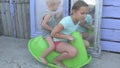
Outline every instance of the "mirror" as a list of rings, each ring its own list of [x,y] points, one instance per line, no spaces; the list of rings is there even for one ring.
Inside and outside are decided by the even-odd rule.
[[[85,22],[91,27],[93,28],[88,29],[87,27],[87,30],[86,29],[85,27],[85,32],[86,31],[87,31],[86,33],[83,33],[83,35],[85,35],[87,37],[86,35],[89,34],[90,34],[92,38],[90,39],[89,39],[90,41],[90,49],[91,53],[95,56],[99,56],[101,52],[100,41],[100,28],[101,22],[102,6],[102,0],[83,0],[89,5],[89,9],[90,8],[88,13],[86,17],[86,21]],[[41,20],[42,15],[46,8],[47,8],[45,0],[30,0],[30,6],[31,22],[31,37],[35,37],[41,35],[41,30],[39,29],[41,29],[39,25]],[[70,12],[72,5],[78,0],[61,0],[60,6],[59,7],[57,11],[55,12],[59,14],[58,18],[57,16],[56,19],[58,22],[64,17],[70,14]],[[84,30],[84,29],[83,27],[82,29]],[[91,39],[92,39],[94,40],[92,41]],[[87,38],[85,38],[87,39],[89,38]]]
[[[85,1],[89,6],[89,11],[87,15],[86,16],[85,22],[86,24],[87,25],[93,28],[91,31],[91,28],[87,28],[87,29],[83,26],[80,25],[80,27],[78,31],[81,33],[82,33],[83,36],[86,36],[84,37],[83,38],[85,39],[90,38],[88,40],[90,43],[90,50],[89,48],[90,54],[91,54],[96,57],[100,56],[101,52],[100,39],[100,27],[101,23],[100,25],[101,21],[102,7],[102,0],[82,0]],[[71,0],[71,9],[73,5],[73,4],[78,0]],[[83,29],[86,29],[87,31],[84,30],[83,32]],[[86,37],[87,37],[88,38],[84,38]]]

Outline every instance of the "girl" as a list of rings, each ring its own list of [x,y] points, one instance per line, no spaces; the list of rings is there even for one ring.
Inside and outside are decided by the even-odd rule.
[[[51,35],[50,35],[52,30],[57,24],[56,20],[55,19],[56,15],[55,12],[57,9],[60,3],[60,0],[46,0],[48,8],[46,11],[43,15],[43,19],[41,24],[42,28],[41,30],[42,32],[43,37],[45,38],[48,43],[49,47],[48,47],[40,58],[40,59],[43,64],[47,64],[47,60],[46,62],[45,58],[51,51],[55,49],[55,46],[52,39]]]
[[[60,66],[65,67],[61,62],[62,61],[66,59],[69,59],[75,57],[77,54],[77,49],[72,46],[72,45],[67,42],[68,41],[72,41],[70,42],[74,41],[74,38],[71,36],[70,35],[72,32],[76,30],[80,23],[80,22],[84,21],[85,18],[88,11],[88,5],[83,1],[78,1],[73,5],[72,9],[72,13],[71,16],[68,16],[62,19],[59,24],[57,24],[55,28],[52,30],[51,35],[55,38],[53,38],[56,49],[56,51],[60,53],[60,54],[59,56],[55,58],[54,62],[55,64]],[[88,42],[89,41],[85,41],[85,44],[86,42],[88,46],[89,45]]]

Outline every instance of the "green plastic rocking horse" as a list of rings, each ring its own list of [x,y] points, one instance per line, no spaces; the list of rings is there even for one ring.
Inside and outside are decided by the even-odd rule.
[[[71,43],[70,44],[74,46],[76,49],[77,47],[78,53],[79,54],[75,57],[71,59],[65,60],[62,62],[67,68],[79,68],[87,64],[91,61],[92,57],[87,54],[86,48],[83,41],[82,37],[79,32],[75,31],[70,35],[73,36],[75,40]],[[40,62],[42,61],[39,59],[40,57],[43,53],[48,47],[48,45],[46,41],[43,37],[39,36],[38,37],[31,39],[28,44],[28,48],[33,57]],[[53,51],[46,57],[47,63],[48,61],[48,66],[50,66],[52,68],[62,68],[58,66],[56,66],[53,62],[54,58],[58,56],[60,54],[58,52],[54,51]]]

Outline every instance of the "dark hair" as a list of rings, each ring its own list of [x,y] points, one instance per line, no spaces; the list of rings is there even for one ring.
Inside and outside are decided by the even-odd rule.
[[[76,11],[80,9],[80,7],[84,6],[87,7],[88,7],[88,4],[83,1],[79,0],[75,2],[72,8],[72,10],[75,10]]]

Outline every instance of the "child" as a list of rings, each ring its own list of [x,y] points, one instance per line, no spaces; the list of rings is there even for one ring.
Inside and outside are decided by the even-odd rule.
[[[93,43],[94,39],[94,36],[88,31],[93,31],[92,23],[93,21],[92,16],[89,14],[87,14],[85,20],[82,22],[80,24],[78,28],[78,31],[82,34],[83,38],[84,39],[90,42],[91,43]]]
[[[72,13],[71,16],[68,16],[62,19],[59,24],[58,23],[52,31],[51,34],[54,38],[53,39],[55,44],[56,50],[56,51],[60,53],[60,54],[59,56],[55,58],[54,62],[55,64],[60,66],[65,67],[62,63],[63,60],[73,58],[77,55],[77,49],[67,42],[68,41],[72,41],[70,42],[74,41],[74,38],[71,36],[69,35],[74,31],[75,31],[81,22],[84,21],[85,18],[88,11],[88,5],[83,1],[75,1],[77,2],[73,5],[72,9]],[[85,43],[87,42],[86,40]]]
[[[48,54],[49,53],[56,48],[55,47],[55,46],[52,39],[51,35],[50,35],[52,30],[55,26],[56,24],[57,26],[57,22],[55,20],[55,16],[56,16],[55,12],[57,9],[60,3],[60,0],[46,0],[48,8],[46,12],[44,14],[43,19],[41,24],[42,28],[41,31],[42,29],[42,34],[43,36],[46,40],[48,42],[49,48],[45,50],[45,51],[41,57],[40,58],[40,59],[43,64],[47,64],[47,60],[46,62],[45,58]]]

